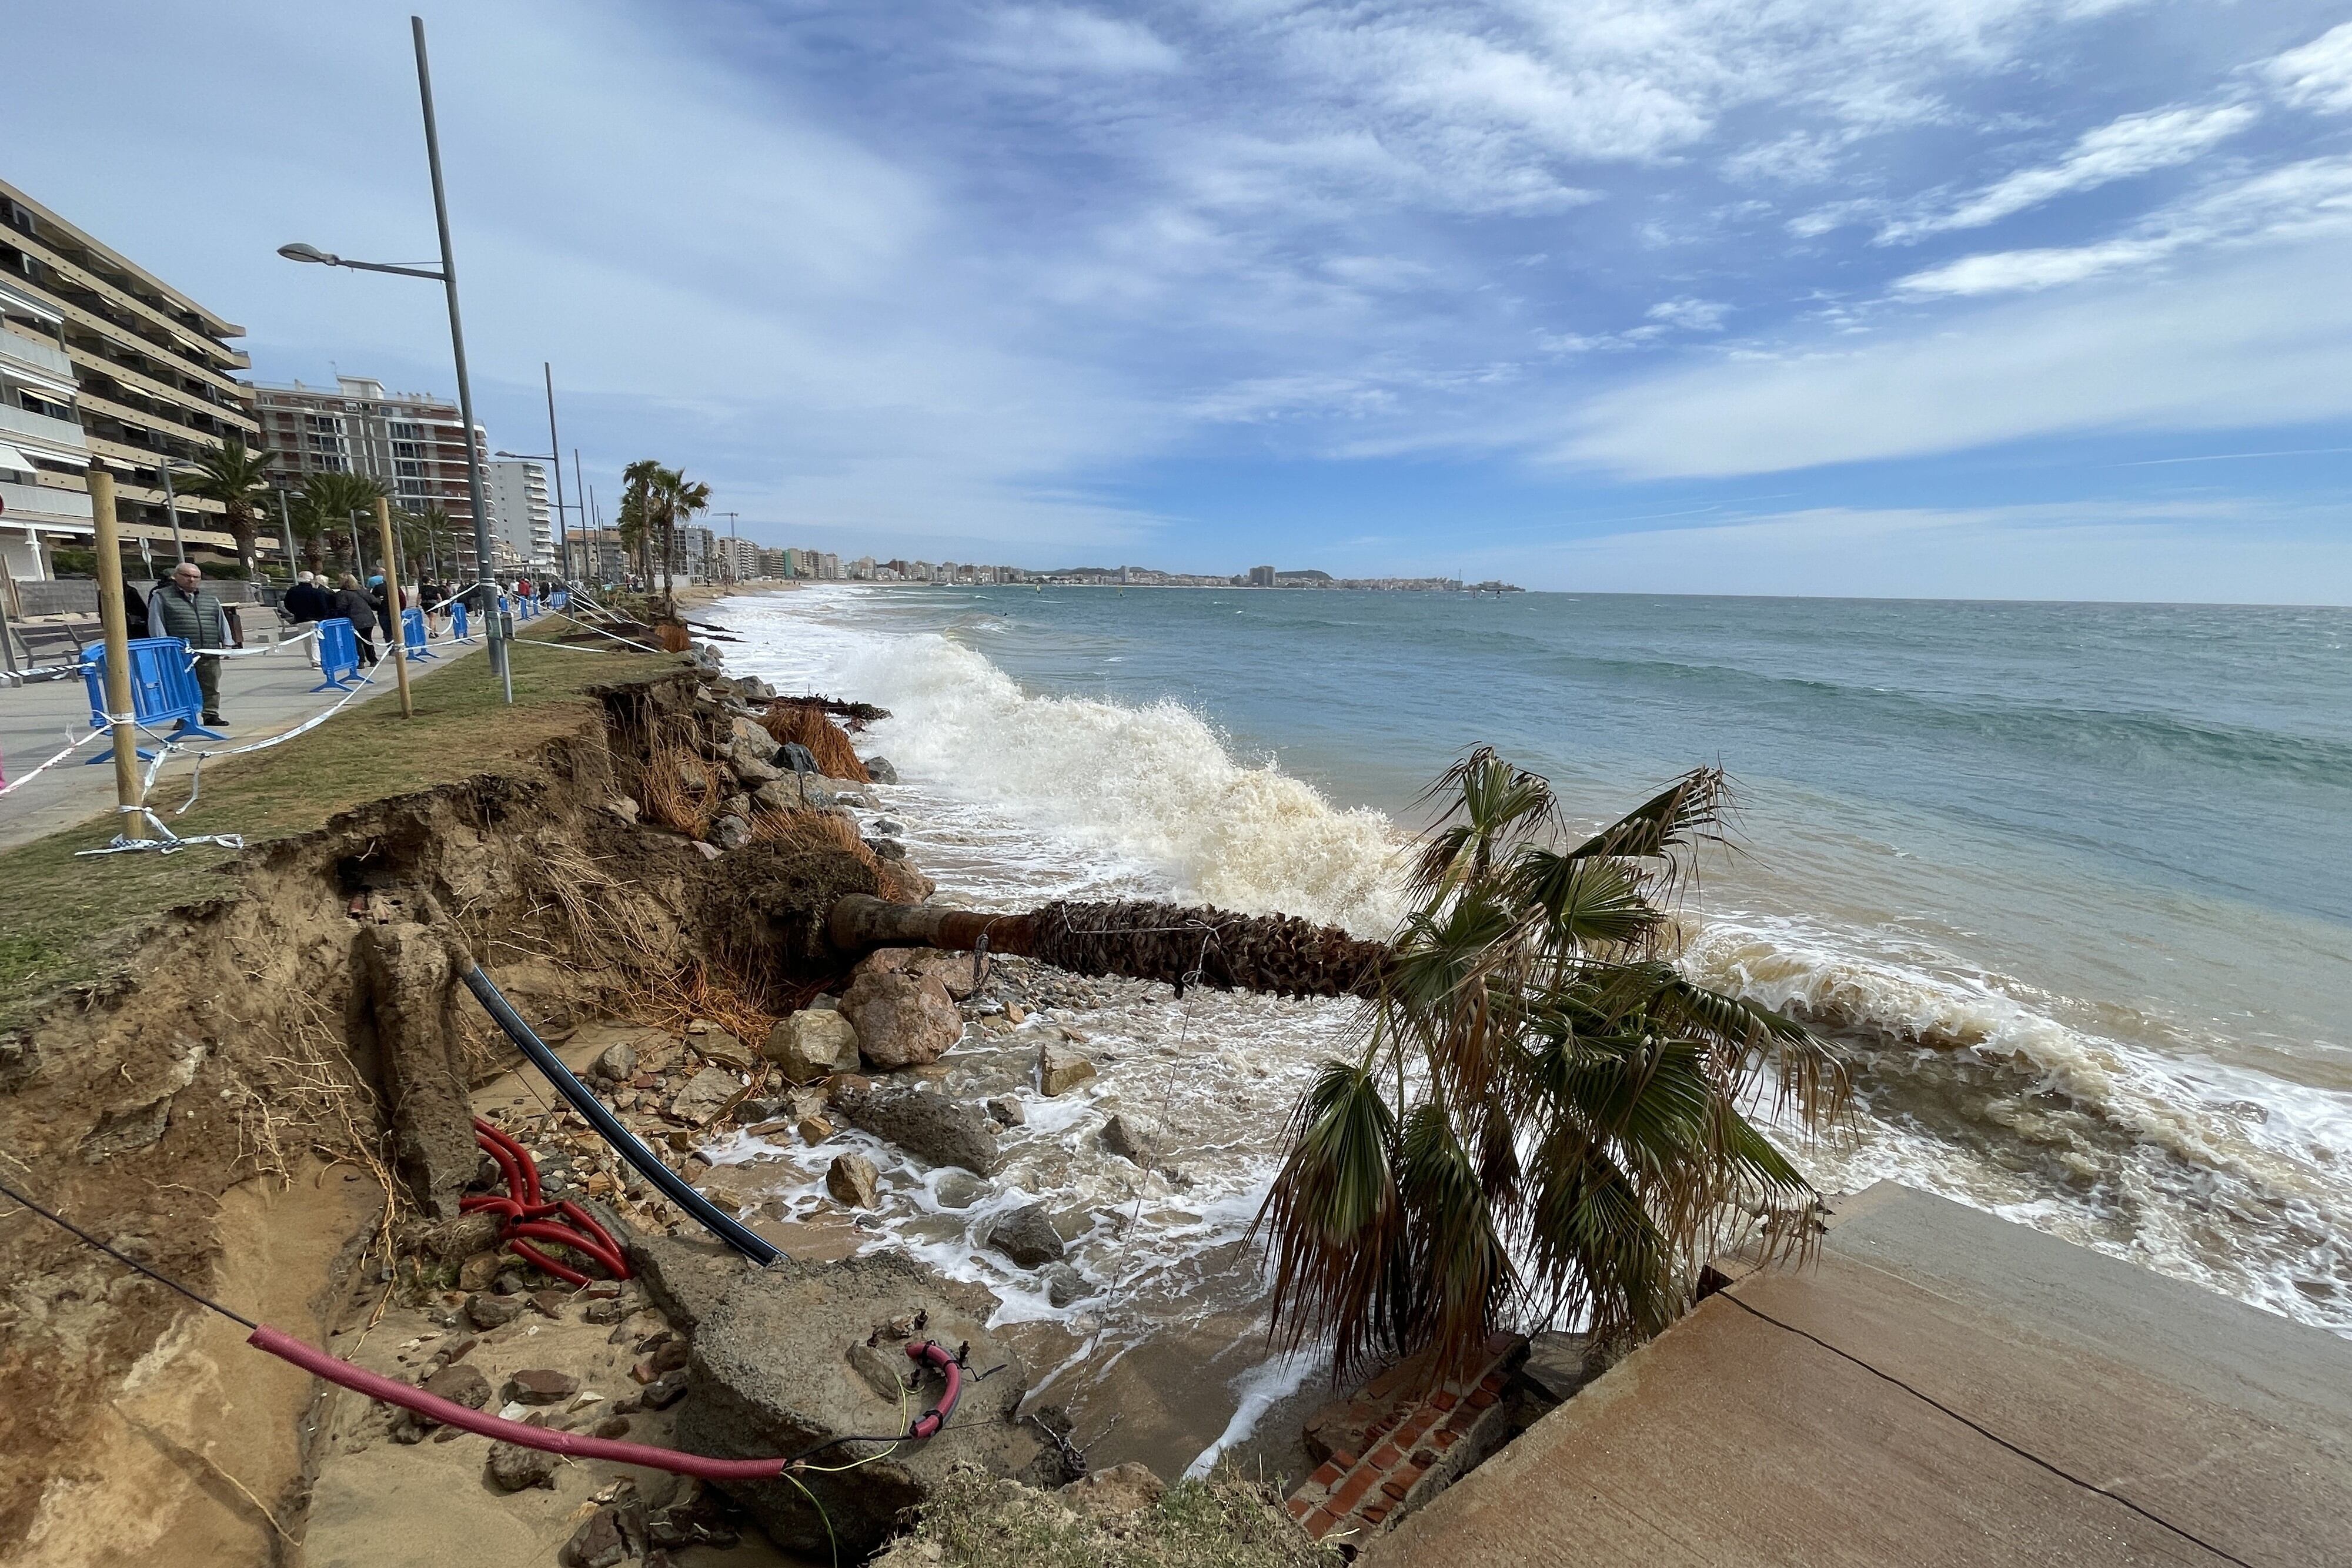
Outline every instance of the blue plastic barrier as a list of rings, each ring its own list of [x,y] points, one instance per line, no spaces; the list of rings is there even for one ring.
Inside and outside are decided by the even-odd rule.
[[[559,611],[563,610],[568,602],[568,590],[557,589],[548,596],[549,608]]]
[[[346,690],[357,683],[359,662],[355,634],[349,618],[337,617],[319,622],[319,649],[321,673],[326,678],[311,691]]]
[[[469,617],[466,602],[462,599],[451,601],[449,608],[451,616],[454,640],[460,643],[469,643],[473,641],[469,632]]]
[[[204,707],[185,642],[175,638],[142,638],[128,642],[133,716],[141,727],[152,729],[170,722],[175,726],[172,737],[226,738],[199,723]],[[86,650],[80,662],[94,728],[109,727],[106,695],[106,651],[102,643]],[[89,764],[112,761],[113,752],[110,747],[88,759]],[[152,760],[154,753],[142,747],[136,750],[140,758]]]
[[[402,611],[403,643],[406,656],[412,660],[436,659],[439,656],[429,649],[425,611],[416,607]]]

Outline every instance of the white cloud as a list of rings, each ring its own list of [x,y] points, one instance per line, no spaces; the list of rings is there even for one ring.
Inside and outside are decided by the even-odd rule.
[[[1879,243],[1907,243],[1935,233],[1984,226],[2060,196],[2188,162],[2255,121],[2260,111],[2246,103],[2204,106],[2180,106],[2125,116],[2082,134],[2069,152],[2055,162],[2017,171],[1939,214],[1888,224],[1880,231]]]
[[[1179,69],[1183,62],[1178,51],[1140,23],[1066,7],[1017,5],[992,15],[985,37],[970,51],[974,57],[1013,68],[1047,74],[1072,72],[1110,76],[1167,73]]]
[[[1716,331],[1720,329],[1723,319],[1729,308],[1726,303],[1685,298],[1656,303],[1646,311],[1646,318],[1670,327],[1695,331]]]
[[[2299,106],[2339,112],[2352,111],[2352,22],[2338,26],[2309,43],[2284,52],[2264,64],[2263,73],[2284,99]]]
[[[2352,296],[2340,284],[2352,262],[2340,242],[2229,258],[2191,274],[2000,304],[1839,351],[1822,348],[1771,359],[1730,359],[1641,380],[1591,399],[1574,415],[1555,456],[1635,478],[1758,474],[1957,451],[2009,441],[2093,431],[2233,429],[2340,419],[2352,414]]]
[[[2019,250],[1967,256],[1899,279],[1895,292],[1909,297],[1974,296],[2035,291],[2158,262],[2184,251],[2205,246],[2283,242],[2352,228],[2352,155],[2303,161],[2208,190],[2151,215],[2128,235],[2077,246]]]

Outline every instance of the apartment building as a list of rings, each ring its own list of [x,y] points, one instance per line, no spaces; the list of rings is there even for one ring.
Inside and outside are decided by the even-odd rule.
[[[167,543],[173,537],[162,467],[182,465],[234,433],[252,444],[257,433],[246,390],[234,377],[250,360],[228,342],[245,329],[204,308],[5,182],[0,182],[0,560],[19,579],[47,577],[48,550],[60,544],[87,548],[94,530],[84,471],[94,458],[114,474],[121,530],[129,538]],[[219,528],[221,503],[180,497],[178,504],[183,538],[197,551],[234,552],[234,538]]]
[[[263,444],[281,455],[277,469],[288,487],[299,489],[307,475],[329,471],[368,474],[391,483],[394,508],[416,513],[436,506],[450,517],[461,570],[475,572],[474,517],[462,423],[457,404],[423,393],[389,393],[378,380],[340,376],[333,389],[291,384],[258,383],[252,389]],[[478,460],[488,466],[489,444],[482,426],[471,432]],[[496,504],[490,507],[493,539],[499,538]]]
[[[716,559],[717,536],[711,528],[699,525],[680,525],[677,530],[677,556],[679,570],[686,580],[692,582],[709,582],[717,580],[719,564]]]
[[[528,460],[499,460],[489,463],[486,471],[486,486],[493,518],[493,537],[502,569],[544,573],[555,570],[558,558],[545,465]]]
[[[587,531],[574,541],[576,545],[583,549],[590,580],[596,582],[619,582],[633,570],[629,556],[617,529],[601,528]]]
[[[720,580],[741,581],[761,577],[761,549],[755,542],[732,536],[715,538],[712,551],[716,574]]]

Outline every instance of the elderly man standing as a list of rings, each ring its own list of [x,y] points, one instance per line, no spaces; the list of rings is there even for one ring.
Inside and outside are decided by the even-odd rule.
[[[210,726],[225,724],[218,711],[219,658],[203,656],[204,651],[219,651],[231,647],[233,641],[226,612],[217,595],[203,586],[201,569],[194,562],[184,560],[176,567],[169,580],[156,591],[150,602],[148,632],[150,636],[179,638],[197,655],[194,664],[203,702],[202,722]]]

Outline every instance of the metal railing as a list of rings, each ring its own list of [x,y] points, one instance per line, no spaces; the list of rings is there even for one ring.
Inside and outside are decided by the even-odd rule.
[[[0,481],[0,506],[5,506],[5,511],[0,511],[0,527],[21,521],[36,521],[47,517],[58,517],[89,523],[93,516],[91,499],[88,493],[6,481]]]
[[[78,423],[0,403],[0,434],[38,444],[43,447],[58,449],[64,454],[86,458],[89,450],[86,434]]]
[[[0,329],[0,358],[12,359],[28,367],[69,382],[74,381],[73,366],[62,349],[16,331]]]

